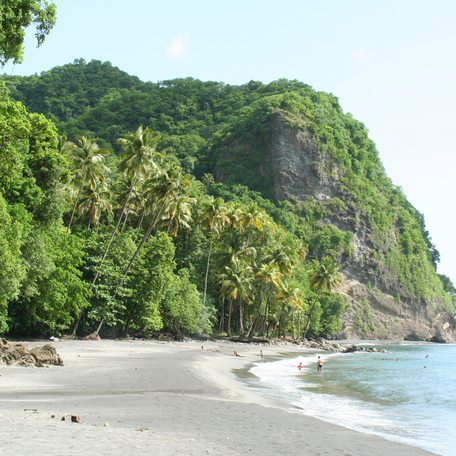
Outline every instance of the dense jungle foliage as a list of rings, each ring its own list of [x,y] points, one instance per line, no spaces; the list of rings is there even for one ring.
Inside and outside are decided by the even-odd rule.
[[[316,92],[301,82],[280,80],[266,85],[255,81],[241,86],[185,79],[146,84],[102,61],[79,61],[30,77],[4,76],[0,82],[0,264],[0,332],[21,335],[103,332],[111,335],[172,333],[176,335],[202,333],[304,337],[308,335],[330,335],[339,329],[346,305],[344,297],[333,292],[342,279],[339,271],[352,262],[354,253],[353,231],[365,222],[371,229],[371,248],[364,260],[372,278],[383,277],[383,287],[397,290],[399,296],[451,306],[452,302],[434,268],[439,257],[425,229],[423,218],[387,177],[363,125],[341,111],[335,96]],[[310,197],[302,201],[276,201],[271,175],[258,173],[256,165],[265,158],[273,118],[279,115],[289,127],[303,130],[313,137],[320,159],[319,176],[336,183],[337,196],[323,201]],[[339,229],[334,222],[338,216],[348,220],[349,229]],[[224,182],[214,180],[223,168]]]

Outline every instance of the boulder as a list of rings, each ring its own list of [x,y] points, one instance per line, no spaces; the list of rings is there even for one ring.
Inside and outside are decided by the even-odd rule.
[[[0,341],[0,365],[12,365],[28,367],[42,367],[46,365],[50,365],[63,366],[63,359],[58,354],[53,346],[49,344],[42,347],[36,347],[30,350],[22,344],[18,343],[10,343],[5,339],[1,338]]]
[[[63,365],[63,359],[58,355],[56,350],[54,346],[48,344],[41,347],[36,347],[30,350],[30,354],[35,358],[37,362],[44,364],[54,365],[61,366]]]

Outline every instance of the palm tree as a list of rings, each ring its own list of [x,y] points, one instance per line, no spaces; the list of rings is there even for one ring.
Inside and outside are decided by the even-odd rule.
[[[266,217],[264,211],[260,209],[257,205],[252,203],[246,207],[238,208],[234,215],[235,219],[235,224],[241,233],[247,233],[247,244],[249,244],[252,235],[255,231],[260,232],[264,231],[266,223]]]
[[[92,287],[95,285],[100,273],[102,265],[107,255],[121,223],[131,196],[139,179],[147,173],[152,172],[157,172],[158,166],[155,161],[156,149],[159,137],[147,128],[140,127],[133,133],[128,133],[125,137],[118,140],[123,150],[123,154],[121,155],[120,170],[124,172],[131,180],[131,184],[126,196],[115,227],[111,234],[109,241],[104,251],[94,278],[92,282]]]
[[[105,185],[99,185],[96,189],[88,188],[83,194],[79,202],[77,209],[81,214],[88,213],[89,219],[88,228],[95,227],[98,225],[102,212],[112,213],[111,194]]]
[[[310,325],[311,319],[314,309],[314,308],[319,296],[324,293],[330,293],[335,287],[339,285],[341,281],[341,277],[336,264],[331,257],[325,257],[319,262],[314,259],[309,279],[311,289],[318,295],[312,300],[307,317],[306,327],[304,331],[303,338],[305,338]]]
[[[253,271],[251,267],[236,259],[229,266],[225,266],[223,271],[219,276],[221,291],[228,299],[229,305],[227,331],[228,335],[231,335],[231,324],[233,308],[233,303],[238,299],[239,307],[239,332],[240,336],[244,335],[244,310],[243,306],[244,302],[250,302],[252,295]]]
[[[224,228],[230,223],[230,219],[228,215],[228,209],[222,198],[215,198],[211,195],[209,198],[205,199],[201,202],[200,216],[200,220],[203,226],[205,226],[209,229],[211,234],[210,236],[209,249],[207,259],[204,285],[203,302],[204,306],[206,304],[207,288],[210,261],[214,239],[219,238]]]
[[[255,279],[259,286],[259,292],[257,298],[257,307],[255,316],[246,336],[250,338],[254,333],[257,324],[261,314],[261,308],[264,301],[266,301],[266,308],[265,312],[267,313],[271,295],[274,289],[277,289],[281,287],[283,275],[275,263],[271,262],[267,263],[266,262],[261,264],[255,275]],[[267,316],[265,316],[266,321]]]
[[[74,185],[78,188],[69,222],[67,228],[69,231],[73,222],[75,212],[79,203],[80,196],[84,189],[87,187],[95,191],[98,185],[105,180],[108,169],[104,162],[105,158],[109,153],[107,149],[100,149],[98,145],[94,139],[83,136],[76,143],[70,142],[65,142],[62,147],[61,151],[67,157],[71,164],[74,174],[73,181]]]
[[[286,308],[291,309],[292,317],[292,336],[294,340],[294,332],[295,328],[294,319],[295,310],[301,311],[304,305],[303,294],[302,288],[293,285],[289,282],[283,282],[278,292],[277,297],[277,301],[282,303],[281,317],[285,317],[285,312]],[[279,318],[278,324],[286,318]],[[282,329],[284,333],[285,324],[282,324]],[[279,332],[280,334],[280,327]],[[299,335],[299,328],[298,333]]]
[[[126,276],[145,243],[147,242],[156,226],[161,220],[169,204],[177,195],[187,193],[190,187],[190,179],[182,174],[179,168],[172,168],[168,171],[164,171],[150,179],[146,184],[151,194],[148,198],[151,205],[151,217],[149,225],[138,246],[134,254],[130,260],[123,274]]]
[[[191,229],[192,213],[192,208],[196,203],[196,199],[185,194],[174,194],[170,200],[165,214],[161,222],[164,227],[166,227],[167,234],[173,237],[176,237],[180,229],[180,228]]]
[[[133,192],[137,185],[144,175],[150,172],[156,172],[159,167],[155,161],[156,153],[156,148],[159,137],[147,128],[140,126],[135,132],[127,134],[124,138],[120,138],[118,141],[124,151],[121,155],[120,170],[130,178],[130,186],[126,194],[118,219],[103,253],[91,284],[92,290],[95,286],[102,269],[102,266],[108,254],[114,239],[118,231]],[[71,333],[75,335],[82,316],[81,312]],[[97,332],[99,331],[103,322],[101,322]]]
[[[274,249],[270,254],[265,257],[265,263],[271,263],[275,264],[281,273],[286,276],[290,276],[292,273],[295,265],[294,265],[289,252],[285,246],[281,246]]]
[[[125,207],[123,219],[121,222],[122,226],[121,231],[122,233],[130,215],[137,215],[143,211],[144,205],[144,200],[142,188],[145,179],[140,175],[132,177],[126,174],[123,174],[117,183],[116,188],[117,200],[123,204],[119,209],[124,205],[125,201],[128,201]]]

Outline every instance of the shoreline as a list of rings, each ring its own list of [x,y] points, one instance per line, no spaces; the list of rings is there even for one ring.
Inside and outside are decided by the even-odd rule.
[[[328,423],[305,415],[297,410],[287,409],[264,398],[236,376],[236,370],[246,369],[251,363],[260,360],[259,349],[267,357],[291,353],[315,353],[315,351],[295,346],[266,346],[224,342],[199,342],[115,341],[59,341],[54,344],[66,364],[62,367],[38,368],[0,367],[0,452],[5,456],[21,454],[101,454],[126,455],[149,448],[157,455],[228,455],[259,454],[270,456],[280,453],[290,455],[319,455],[382,456],[388,453],[398,456],[428,456],[434,453]],[[68,415],[80,415],[81,424],[59,420]],[[241,356],[232,355],[235,348]]]

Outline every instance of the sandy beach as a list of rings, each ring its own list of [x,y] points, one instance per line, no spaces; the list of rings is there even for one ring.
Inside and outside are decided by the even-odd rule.
[[[212,342],[163,343],[155,341],[102,341],[59,341],[54,344],[66,363],[63,367],[36,368],[0,367],[0,452],[1,456],[40,455],[131,455],[140,453],[159,455],[252,455],[373,456],[424,456],[432,453],[330,424],[268,402],[239,379],[233,371],[258,360],[260,348],[266,357],[303,350],[296,346],[264,347]],[[81,423],[73,423],[68,419],[72,415],[79,415]],[[242,357],[232,356],[235,348]],[[42,345],[28,342],[27,346]]]

